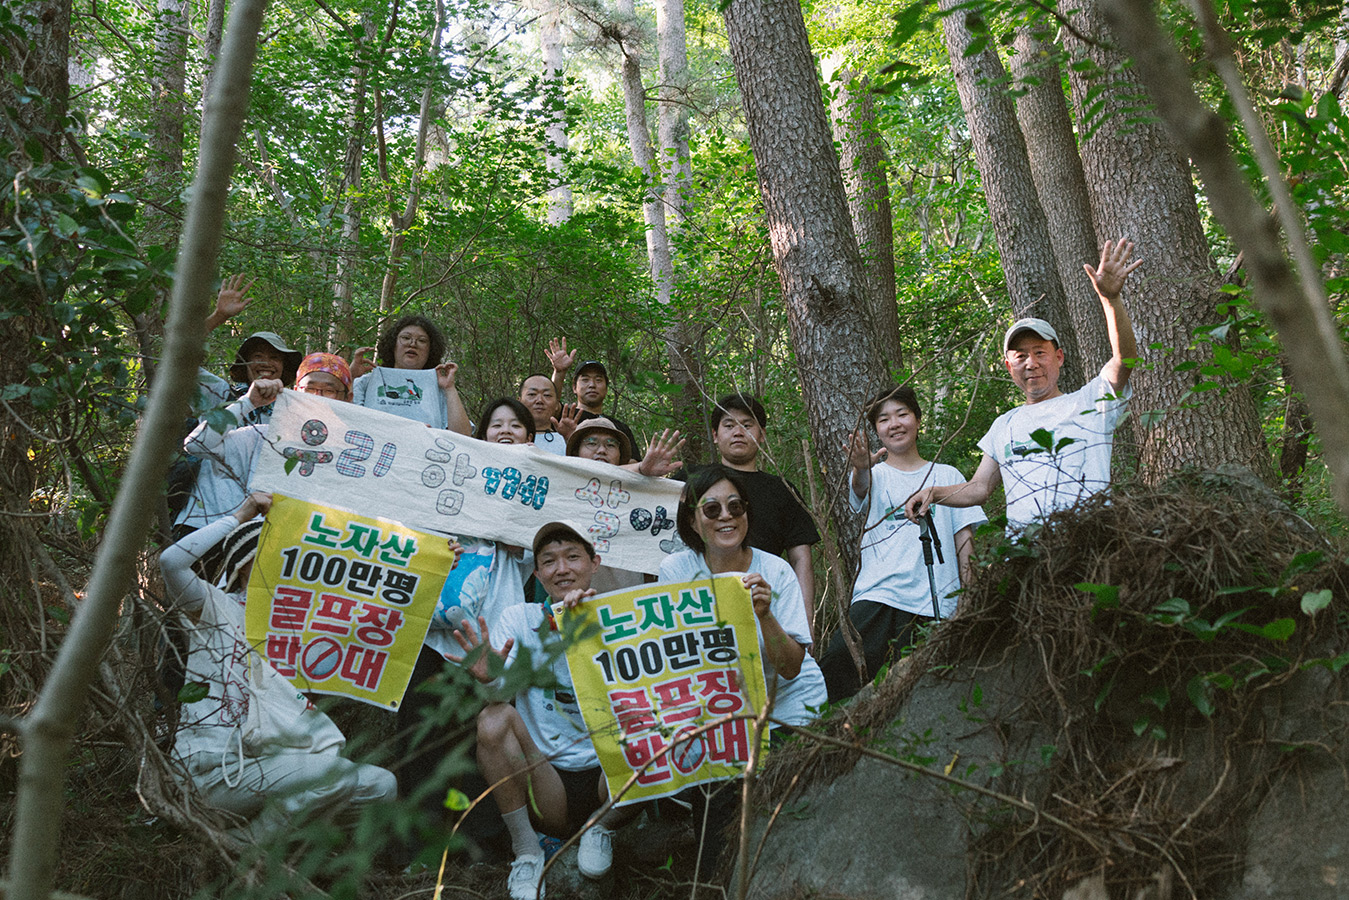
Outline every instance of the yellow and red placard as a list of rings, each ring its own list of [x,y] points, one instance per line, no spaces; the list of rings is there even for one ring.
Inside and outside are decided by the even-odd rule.
[[[766,689],[752,602],[738,574],[680,584],[651,585],[596,597],[567,615],[569,633],[578,636],[567,648],[567,659],[584,720],[589,729],[612,796],[618,797],[635,773],[636,781],[617,803],[621,805],[671,795],[687,786],[740,775],[747,763],[755,728],[748,718],[764,708]],[[700,733],[701,729],[720,718],[722,722]]]
[[[275,494],[248,584],[245,632],[251,645],[298,688],[305,691],[346,696],[391,710],[400,706],[453,558],[445,537],[417,531],[393,521],[356,514]]]

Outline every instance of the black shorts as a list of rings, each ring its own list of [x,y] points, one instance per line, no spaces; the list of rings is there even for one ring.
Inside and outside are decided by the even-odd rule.
[[[562,783],[567,803],[567,834],[551,836],[565,840],[580,831],[590,817],[603,804],[599,797],[599,782],[603,777],[602,769],[597,766],[573,771],[554,767]]]

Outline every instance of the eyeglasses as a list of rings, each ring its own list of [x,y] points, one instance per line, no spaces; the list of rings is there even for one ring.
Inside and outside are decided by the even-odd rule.
[[[345,388],[335,388],[327,385],[315,384],[308,384],[299,388],[300,392],[324,397],[334,399],[340,399],[344,397],[346,393]]]
[[[404,333],[397,336],[396,343],[400,345],[410,345],[416,347],[422,347],[429,346],[429,337]]]
[[[715,520],[721,517],[723,509],[721,502],[714,500],[708,500],[700,505],[700,509],[704,517],[709,520]],[[739,518],[745,515],[747,511],[747,505],[741,500],[736,497],[727,501],[725,505],[725,511],[733,518]]]
[[[609,449],[618,450],[620,445],[618,440],[614,438],[589,437],[582,439],[581,446],[590,449]]]

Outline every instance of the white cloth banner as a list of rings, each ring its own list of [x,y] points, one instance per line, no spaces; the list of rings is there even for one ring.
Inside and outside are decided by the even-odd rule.
[[[391,519],[412,528],[491,539],[529,547],[540,525],[563,520],[591,540],[607,566],[655,574],[666,555],[684,548],[676,533],[675,519],[682,483],[647,477],[604,463],[554,455],[534,447],[488,443],[359,406],[287,390],[277,399],[264,447],[258,452],[251,484],[254,489],[267,490],[364,515]]]

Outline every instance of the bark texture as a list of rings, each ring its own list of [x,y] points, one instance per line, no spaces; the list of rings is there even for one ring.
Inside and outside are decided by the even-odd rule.
[[[971,14],[954,0],[942,0],[943,26],[948,52],[980,173],[1015,318],[1034,316],[1050,321],[1057,329],[1066,359],[1060,376],[1060,387],[1067,392],[1083,385],[1082,359],[1054,255],[1048,222],[1039,200],[1025,142],[1010,98],[1005,89],[1006,73],[991,41],[973,53],[975,36],[967,20]]]
[[[865,267],[871,311],[879,348],[888,366],[897,372],[903,364],[896,296],[892,214],[889,196],[888,161],[883,138],[876,126],[875,110],[869,80],[855,70],[844,68],[837,73],[837,89],[831,105],[834,139],[839,145],[840,164],[847,194],[850,216]]]
[[[1083,377],[1094,377],[1112,354],[1099,301],[1083,271],[1082,264],[1097,265],[1101,243],[1094,228],[1087,187],[1060,70],[1056,61],[1059,49],[1024,26],[1016,31],[1011,67],[1014,79],[1025,92],[1016,100],[1016,114],[1026,145],[1036,190],[1047,219],[1055,260],[1082,356]]]
[[[368,89],[368,66],[359,61],[351,70],[351,97],[345,122],[348,138],[344,157],[342,181],[338,192],[343,198],[342,226],[335,267],[333,315],[328,337],[328,350],[336,353],[351,340],[353,323],[353,280],[357,265],[362,214],[362,206],[359,200],[361,191],[362,159],[370,126],[366,109]],[[363,50],[375,38],[375,24],[371,12],[362,13],[360,28],[352,29],[356,56],[360,57]]]
[[[1135,115],[1138,99],[1145,92],[1135,72],[1127,67],[1106,24],[1099,0],[1085,0],[1073,20],[1076,30],[1094,39],[1089,43],[1067,34],[1064,39],[1068,53],[1085,66],[1074,66],[1069,75],[1077,120],[1090,135],[1081,144],[1081,156],[1091,196],[1097,234],[1134,239],[1146,264],[1131,277],[1125,296],[1144,358],[1153,368],[1135,373],[1132,411],[1140,420],[1139,468],[1147,479],[1161,478],[1185,466],[1212,468],[1225,464],[1246,465],[1268,482],[1274,474],[1252,399],[1244,384],[1226,383],[1224,389],[1190,393],[1205,377],[1196,370],[1176,371],[1180,364],[1207,358],[1204,349],[1190,349],[1194,328],[1219,321],[1215,310],[1220,277],[1210,256],[1198,212],[1188,164],[1160,122]],[[1104,77],[1111,83],[1093,99],[1087,95]],[[1094,100],[1100,106],[1087,113]]]
[[[858,527],[846,504],[846,470],[843,455],[848,437],[863,419],[863,403],[888,376],[870,324],[865,271],[853,232],[837,158],[800,6],[795,0],[735,0],[723,12],[747,122],[776,270],[780,279],[812,438],[824,472],[831,521],[838,532],[848,568],[855,567]]]
[[[236,144],[246,110],[249,84],[265,0],[236,0],[222,51],[216,85],[203,126],[200,160],[179,255],[166,336],[164,374],[157,380],[97,556],[85,599],[74,616],[49,678],[21,729],[23,753],[20,763],[16,821],[10,847],[7,897],[16,900],[45,900],[51,893],[63,803],[63,783],[70,744],[100,661],[110,641],[119,608],[133,581],[137,556],[141,552],[182,422],[195,389],[195,373],[204,356],[204,323],[217,261]]]
[[[1190,154],[1202,174],[1213,211],[1244,254],[1255,298],[1270,316],[1287,351],[1288,363],[1319,426],[1324,456],[1334,478],[1334,498],[1341,511],[1349,514],[1349,364],[1339,329],[1321,295],[1323,289],[1318,272],[1310,272],[1300,283],[1278,238],[1277,227],[1254,195],[1231,153],[1226,124],[1194,95],[1184,62],[1157,23],[1150,4],[1141,0],[1112,0],[1105,8],[1112,28],[1136,60],[1136,71],[1147,87],[1168,127]],[[1261,166],[1275,201],[1292,203],[1271,159]],[[1247,128],[1258,157],[1264,157],[1268,142],[1264,132]],[[1242,87],[1228,82],[1237,109],[1250,108]],[[1300,244],[1302,235],[1287,225],[1289,243]],[[1297,259],[1304,254],[1296,248],[1292,255]]]

